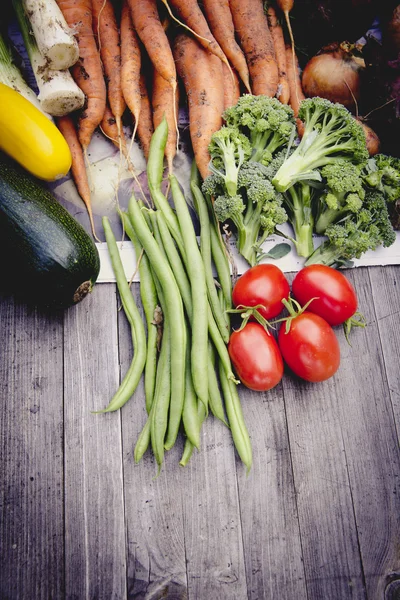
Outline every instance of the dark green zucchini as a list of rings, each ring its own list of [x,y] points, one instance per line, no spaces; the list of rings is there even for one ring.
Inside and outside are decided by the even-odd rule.
[[[24,300],[57,307],[66,307],[81,301],[92,289],[97,279],[100,268],[99,253],[93,240],[86,231],[56,199],[51,192],[13,161],[0,154],[0,249],[3,267],[0,276],[2,288],[22,296]]]

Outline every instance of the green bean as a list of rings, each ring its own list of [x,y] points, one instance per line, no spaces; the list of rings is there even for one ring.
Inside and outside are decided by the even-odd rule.
[[[232,307],[232,281],[230,267],[226,248],[223,245],[223,243],[219,229],[211,225],[210,230],[211,249],[213,261],[216,268],[218,280],[224,293],[225,300],[228,307]]]
[[[128,205],[128,213],[134,230],[148,257],[152,267],[161,285],[165,298],[165,318],[169,320],[171,328],[171,399],[170,416],[165,447],[169,450],[173,445],[177,437],[181,420],[184,400],[185,386],[186,334],[182,299],[174,276],[168,262],[149,229],[133,194]]]
[[[233,373],[232,368],[231,362],[227,348],[227,347],[221,336],[217,326],[210,307],[208,307],[208,313],[209,333],[221,362],[223,364],[226,374],[227,378],[234,382],[240,383],[236,379]]]
[[[129,368],[124,378],[109,404],[105,409],[96,412],[101,413],[115,411],[122,407],[132,396],[138,384],[144,369],[146,358],[146,336],[144,324],[137,306],[135,302],[128,284],[114,235],[108,217],[103,217],[102,221],[110,257],[123,307],[131,328],[132,335],[132,339],[134,346],[134,355]]]
[[[232,435],[233,441],[239,456],[247,468],[248,473],[252,464],[252,451],[251,444],[247,428],[244,419],[236,384],[229,380],[226,376],[225,370],[221,362],[219,362],[219,372],[221,385],[225,402],[225,406]]]
[[[140,462],[140,461],[147,450],[149,446],[150,442],[150,418],[148,417],[145,424],[140,433],[134,449],[134,459],[136,463]]]
[[[188,343],[186,355],[186,377],[185,398],[182,417],[185,434],[190,441],[196,448],[200,448],[200,434],[201,424],[198,415],[198,401],[193,382],[190,353],[189,345]],[[187,327],[187,332],[188,340],[190,340],[190,333],[188,325]]]
[[[185,198],[180,188],[177,178],[170,174],[171,191],[186,252],[187,258],[186,266],[191,288],[192,305],[191,334],[192,339],[191,352],[191,368],[194,388],[199,399],[206,408],[208,401],[208,372],[207,368],[208,352],[208,300],[204,266],[192,221]]]
[[[185,269],[178,251],[175,245],[169,229],[166,223],[164,215],[161,211],[157,211],[157,223],[162,242],[171,267],[176,279],[182,298],[186,312],[190,320],[192,319],[192,305],[190,283]]]
[[[157,325],[155,321],[158,304],[158,299],[149,261],[141,246],[129,219],[128,213],[121,212],[121,217],[123,221],[125,231],[133,244],[137,260],[140,258],[139,266],[141,299],[146,319],[147,327],[147,351],[144,375],[144,382],[146,409],[149,414],[154,394],[158,352],[157,344],[158,336],[158,332]]]
[[[188,437],[185,441],[183,453],[179,464],[182,466],[186,466],[188,463],[195,447],[189,439]],[[198,404],[198,418],[201,425],[205,419],[206,415],[205,409],[203,404],[200,401]]]
[[[209,396],[209,403],[210,409],[214,416],[215,417],[223,422],[227,426],[229,427],[225,415],[216,373],[215,368],[215,350],[213,345],[210,340],[208,344],[209,348],[209,353],[210,359],[208,363]]]
[[[170,405],[171,395],[171,351],[170,328],[165,321],[159,361],[157,369],[155,393],[150,415],[151,429],[151,442],[153,451],[157,464],[161,468],[164,456],[164,442],[168,424],[168,413]]]
[[[200,223],[200,244],[201,254],[205,270],[208,297],[215,320],[225,344],[229,343],[229,325],[227,325],[226,313],[223,312],[220,304],[212,270],[211,242],[210,235],[210,220],[207,205],[202,193],[195,181],[191,181],[191,187],[192,193]]]
[[[147,164],[147,175],[150,194],[157,209],[163,212],[169,228],[180,250],[184,253],[184,246],[177,218],[161,189],[164,167],[164,153],[168,135],[168,123],[164,117],[153,133],[150,144],[149,153]]]

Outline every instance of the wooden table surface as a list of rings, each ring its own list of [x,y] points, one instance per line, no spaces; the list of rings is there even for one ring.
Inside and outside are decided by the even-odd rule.
[[[349,347],[340,328],[336,329],[343,354],[340,369],[332,379],[318,384],[303,383],[287,373],[279,386],[265,394],[241,389],[243,409],[253,445],[254,465],[248,477],[234,450],[229,430],[210,416],[202,429],[202,447],[184,469],[178,465],[183,446],[182,438],[168,454],[159,478],[151,452],[140,463],[134,464],[133,448],[146,417],[142,386],[119,413],[95,415],[90,411],[106,407],[128,365],[132,354],[128,327],[123,313],[119,311],[115,284],[98,284],[89,298],[64,312],[51,313],[23,306],[7,295],[0,302],[1,337],[0,358],[0,474],[0,600],[121,600],[128,599],[253,600],[398,600],[400,596],[400,463],[399,440],[400,416],[400,266],[356,268],[347,272],[359,295],[360,308],[366,317],[368,327],[354,329]]]

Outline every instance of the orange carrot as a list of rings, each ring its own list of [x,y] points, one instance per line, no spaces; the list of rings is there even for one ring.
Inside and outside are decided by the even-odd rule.
[[[296,54],[294,55],[295,59],[295,63],[293,66],[293,50],[291,46],[286,46],[287,67],[287,71],[290,94],[289,104],[293,110],[296,118],[297,116],[300,104],[305,98],[302,88],[301,83],[300,71]],[[298,132],[300,136],[302,135],[304,128],[302,121],[296,119]]]
[[[135,128],[133,136],[134,138],[137,125],[139,121],[141,104],[140,79],[141,67],[141,61],[142,63],[140,44],[132,22],[130,10],[126,0],[124,0],[122,7],[120,25],[121,47],[121,75],[122,91],[125,101],[135,120]]]
[[[92,0],[93,14],[93,28],[97,41],[104,70],[107,87],[107,95],[110,108],[116,120],[116,124],[119,132],[121,131],[121,119],[126,107],[122,92],[121,79],[121,58],[120,35],[113,6],[110,0]]]
[[[240,84],[239,77],[234,69],[231,73],[223,62],[222,67],[223,75],[224,97],[224,109],[225,109],[236,104],[240,97]]]
[[[222,114],[224,107],[224,93],[221,61],[203,47],[194,39],[185,34],[180,34],[175,38],[173,50],[178,73],[182,80],[187,94],[189,113],[189,130],[196,164],[203,179],[210,173],[209,168],[210,155],[208,149],[212,134],[222,126]]]
[[[172,172],[173,168],[173,160],[176,154],[177,148],[177,130],[176,125],[178,121],[179,95],[175,93],[175,99],[171,86],[161,77],[156,69],[153,69],[152,96],[151,100],[153,113],[153,122],[155,130],[165,115],[168,125],[168,136],[165,151],[169,171]]]
[[[258,95],[264,94],[270,97],[274,97],[278,91],[279,76],[278,69],[272,37],[268,25],[267,17],[264,13],[263,4],[263,0],[229,0],[231,11],[236,32],[248,64],[253,94]]]
[[[70,114],[56,119],[56,124],[67,142],[72,156],[72,160],[71,173],[78,192],[86,207],[92,231],[93,237],[98,241],[100,241],[96,235],[92,211],[91,193],[86,170],[85,159],[81,145],[79,141],[75,124]]]
[[[133,25],[148,54],[151,61],[156,69],[165,80],[169,82],[172,88],[176,90],[177,81],[175,65],[169,41],[159,17],[156,0],[127,0],[130,8]]]
[[[229,5],[229,0],[203,0],[203,7],[210,29],[232,66],[238,73],[248,92],[251,93],[248,66],[242,50],[235,39],[235,31],[232,17]]]
[[[105,110],[106,100],[106,86],[103,74],[101,61],[99,52],[97,48],[92,26],[92,7],[91,0],[56,0],[70,28],[75,32],[79,48],[79,60],[71,69],[72,75],[77,84],[86,95],[86,103],[78,122],[78,136],[85,154],[95,129],[100,123]]]
[[[294,0],[277,0],[277,4],[280,10],[283,12],[285,19],[289,35],[291,42],[292,54],[292,58],[295,62],[294,52],[295,54],[295,45],[294,40],[289,14],[293,8]]]
[[[267,10],[268,22],[274,46],[278,68],[279,78],[277,97],[283,104],[288,104],[290,95],[289,86],[287,78],[286,53],[285,48],[285,42],[282,27],[278,19],[274,6],[270,4]]]
[[[151,137],[154,132],[153,118],[152,109],[146,83],[146,79],[143,72],[140,77],[141,108],[139,120],[137,124],[137,131],[140,142],[145,158],[148,159]]]
[[[117,118],[113,113],[110,106],[107,103],[103,118],[101,122],[100,127],[102,131],[106,136],[116,147],[121,149],[122,154],[127,158],[128,154],[125,137],[123,136],[120,137],[117,125]]]

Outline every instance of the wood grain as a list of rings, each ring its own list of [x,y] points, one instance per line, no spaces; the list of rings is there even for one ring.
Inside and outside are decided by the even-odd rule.
[[[1,466],[0,501],[0,598],[21,599],[33,597],[44,600],[61,597],[64,584],[63,458],[63,327],[62,314],[56,313],[52,314],[14,302],[10,297],[2,297],[0,301],[0,323],[2,334],[0,357],[1,408],[0,413]]]

